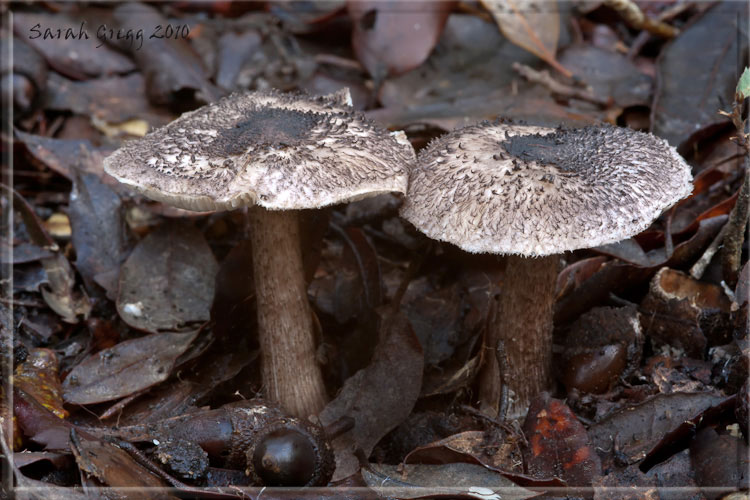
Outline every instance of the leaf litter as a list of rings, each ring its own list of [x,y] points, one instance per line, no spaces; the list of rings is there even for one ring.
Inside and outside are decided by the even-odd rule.
[[[728,113],[741,69],[735,65],[748,44],[735,34],[748,14],[739,3],[640,4],[641,25],[624,17],[636,4],[605,2],[583,8],[563,2],[420,2],[405,10],[390,2],[266,2],[256,11],[239,2],[103,6],[32,6],[15,13],[14,41],[25,39],[31,23],[71,25],[96,13],[121,28],[153,24],[190,25],[190,36],[144,43],[142,51],[114,39],[95,49],[89,39],[18,42],[19,61],[9,81],[16,93],[14,189],[1,199],[3,209],[14,206],[13,237],[3,241],[2,264],[14,273],[13,289],[1,299],[16,353],[12,409],[17,426],[14,442],[16,484],[68,499],[122,485],[139,488],[172,484],[185,495],[205,494],[218,498],[375,498],[386,493],[395,498],[528,498],[576,490],[602,500],[633,486],[655,498],[670,498],[676,485],[695,499],[710,495],[709,487],[739,488],[745,446],[740,391],[748,372],[747,242],[739,266],[726,272],[710,254],[741,194],[744,153]],[[252,263],[244,211],[196,215],[144,200],[103,173],[102,160],[123,142],[231,91],[266,89],[332,91],[350,85],[356,106],[381,125],[404,130],[415,148],[458,125],[501,118],[551,126],[608,122],[648,129],[678,147],[695,169],[694,193],[641,234],[621,243],[566,254],[558,279],[555,323],[556,385],[538,399],[523,423],[499,420],[477,411],[476,376],[485,358],[480,345],[492,304],[503,290],[501,258],[467,255],[448,245],[432,244],[397,216],[399,196],[386,196],[303,215],[302,250],[320,360],[331,402],[318,418],[332,434],[337,467],[329,489],[293,492],[249,488],[243,470],[212,469],[204,484],[181,483],[153,463],[150,445],[120,443],[87,434],[117,434],[107,426],[148,424],[262,395],[257,344]],[[172,493],[148,489],[138,492],[158,498]],[[676,29],[644,31],[662,22]]]

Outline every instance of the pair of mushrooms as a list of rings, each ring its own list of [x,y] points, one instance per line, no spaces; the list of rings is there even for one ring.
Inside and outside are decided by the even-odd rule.
[[[546,388],[551,378],[552,309],[557,260],[552,256],[566,251],[619,241],[645,229],[662,211],[691,192],[690,168],[666,142],[651,135],[609,126],[566,130],[504,124],[479,124],[451,132],[433,142],[417,157],[402,132],[388,133],[352,110],[348,90],[322,97],[266,92],[235,94],[185,115],[139,140],[129,141],[104,161],[106,172],[151,198],[187,210],[226,210],[250,205],[254,270],[263,379],[267,397],[299,417],[319,413],[327,399],[321,371],[316,361],[314,337],[301,260],[298,223],[295,210],[321,207],[387,192],[406,193],[401,215],[431,238],[449,242],[467,251],[519,255],[508,260],[498,317],[489,328],[487,346],[503,338],[513,379],[506,382],[515,395],[516,414],[522,413],[533,395]]]

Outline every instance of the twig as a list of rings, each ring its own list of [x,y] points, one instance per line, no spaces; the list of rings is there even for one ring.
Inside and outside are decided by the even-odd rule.
[[[727,225],[726,222],[720,231],[701,256],[690,269],[689,273],[692,278],[699,280],[703,275],[707,267],[710,263],[713,257],[719,249],[725,236],[727,229]]]
[[[501,338],[497,344],[495,355],[498,365],[500,373],[501,387],[500,401],[497,418],[501,421],[504,421],[506,417],[509,404],[508,401],[509,396],[508,383],[511,379],[509,367],[504,342]]]
[[[504,430],[509,435],[517,436],[521,441],[524,446],[528,446],[528,442],[523,432],[516,429],[510,424],[508,422],[502,421],[487,414],[469,405],[461,405],[460,409],[466,413],[484,420]]]
[[[719,112],[730,117],[737,130],[737,143],[744,151],[745,156],[743,164],[743,181],[738,194],[736,203],[730,213],[726,228],[725,243],[721,253],[722,276],[729,287],[734,288],[738,280],[738,276],[741,263],[741,256],[745,230],[750,218],[750,118],[743,120],[743,109],[745,100],[747,96],[747,89],[740,90],[742,80],[748,71],[746,67],[736,91],[731,113]]]
[[[610,103],[610,99],[605,99],[598,96],[588,89],[581,89],[561,83],[552,78],[547,70],[539,71],[520,63],[516,62],[512,66],[513,69],[529,81],[534,83],[538,83],[548,88],[552,93],[563,97],[574,98],[593,103],[606,108]]]
[[[631,0],[604,0],[603,4],[616,11],[629,25],[635,29],[644,30],[655,35],[667,38],[672,38],[679,34],[679,30],[657,19],[653,19],[646,16],[638,6]]]
[[[724,280],[730,287],[734,287],[737,283],[740,266],[742,246],[744,241],[744,235],[750,213],[750,171],[750,152],[744,162],[744,177],[736,203],[729,215],[729,219],[725,226],[727,230],[725,236],[725,240],[721,255],[722,263],[722,273]]]

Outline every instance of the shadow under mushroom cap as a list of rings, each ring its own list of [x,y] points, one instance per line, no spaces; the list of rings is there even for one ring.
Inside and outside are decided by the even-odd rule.
[[[431,238],[452,243],[467,251],[538,256],[548,255],[620,241],[644,230],[667,208],[692,193],[691,169],[676,151],[663,140],[652,135],[612,126],[560,129],[485,123],[456,130],[432,142],[419,156],[416,166],[410,174],[409,189],[400,214]]]
[[[406,192],[407,166],[414,161],[413,149],[403,136],[382,130],[342,101],[341,94],[319,97],[270,91],[232,95],[189,113],[137,140],[129,141],[105,160],[105,170],[121,182],[132,186],[150,198],[189,210],[220,210],[255,204],[272,209],[292,209],[315,208],[383,192]]]

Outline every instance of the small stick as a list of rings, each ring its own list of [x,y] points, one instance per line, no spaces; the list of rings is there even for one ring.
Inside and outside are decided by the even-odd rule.
[[[737,282],[745,231],[750,214],[750,152],[745,159],[743,170],[744,170],[744,177],[736,203],[729,215],[729,219],[725,227],[727,228],[724,245],[721,256],[722,260],[722,273],[724,280],[730,287],[734,287]]]
[[[679,30],[659,20],[649,18],[642,11],[632,0],[604,0],[604,4],[616,11],[629,25],[635,29],[644,30],[656,35],[666,38],[672,38],[679,34]]]
[[[606,107],[610,104],[610,100],[597,96],[591,91],[578,88],[561,83],[552,78],[547,70],[538,71],[526,65],[516,62],[512,66],[513,69],[529,81],[534,83],[538,83],[548,88],[552,93],[563,97],[574,98],[582,100]]]
[[[501,421],[505,421],[509,404],[508,399],[509,397],[508,382],[511,378],[504,342],[501,338],[497,344],[495,355],[499,368],[501,383],[501,388],[500,401],[497,418]]]
[[[713,257],[719,249],[727,232],[727,224],[725,224],[717,235],[701,256],[690,269],[689,273],[692,278],[699,280],[703,275],[707,267],[710,263]]]
[[[183,489],[192,489],[191,487],[168,474],[154,463],[140,450],[131,443],[120,440],[110,440],[111,443],[126,452],[132,457],[134,461],[165,481],[173,487]]]

